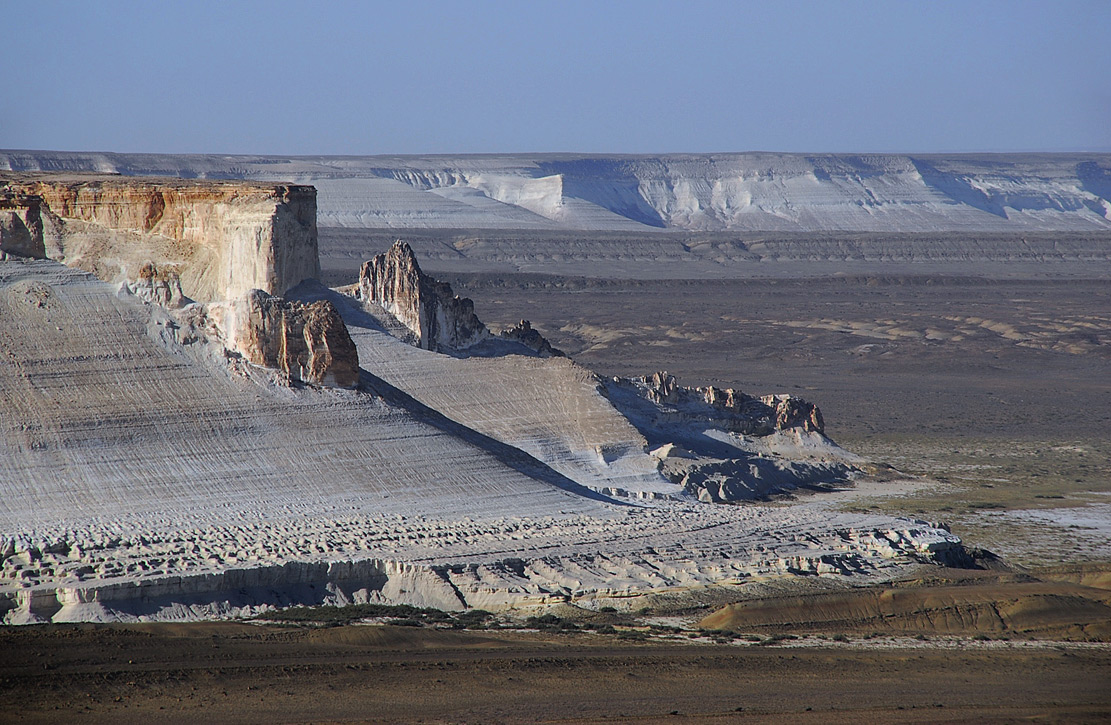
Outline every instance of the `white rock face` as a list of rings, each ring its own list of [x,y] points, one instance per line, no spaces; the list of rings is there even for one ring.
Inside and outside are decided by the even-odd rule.
[[[623,156],[554,154],[520,155],[332,157],[287,158],[0,151],[0,169],[117,172],[123,174],[264,179],[316,184],[320,190],[321,223],[331,226],[394,227],[637,229],[924,232],[965,231],[1078,231],[1111,229],[1111,154],[971,154],[953,155],[736,153]]]

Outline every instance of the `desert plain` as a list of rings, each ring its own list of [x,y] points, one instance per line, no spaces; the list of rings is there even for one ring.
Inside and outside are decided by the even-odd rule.
[[[743,583],[641,593],[632,608],[549,601],[547,608],[498,611],[475,622],[420,609],[359,611],[357,603],[286,618],[265,611],[230,622],[32,624],[0,630],[0,714],[13,721],[182,721],[673,722],[1026,721],[1103,721],[1111,715],[1111,233],[1101,230],[815,232],[746,230],[463,228],[326,226],[322,215],[319,236],[320,281],[329,289],[356,284],[359,264],[402,240],[412,247],[424,270],[471,299],[485,324],[504,329],[524,319],[576,362],[605,378],[668,371],[683,384],[796,395],[820,405],[828,438],[875,465],[849,485],[774,493],[759,502],[771,510],[809,510],[817,517],[877,515],[926,521],[952,532],[970,555],[963,568],[928,562],[846,586],[819,576],[755,577]],[[409,373],[400,367],[386,376],[404,398]]]

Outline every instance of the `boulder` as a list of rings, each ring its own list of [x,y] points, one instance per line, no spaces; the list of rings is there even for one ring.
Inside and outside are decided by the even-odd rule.
[[[41,210],[42,201],[41,197],[8,190],[0,190],[0,253],[39,259],[46,258],[44,243]]]

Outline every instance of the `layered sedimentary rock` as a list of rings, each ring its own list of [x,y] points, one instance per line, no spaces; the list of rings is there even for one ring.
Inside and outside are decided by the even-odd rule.
[[[419,347],[428,350],[450,349],[463,350],[489,338],[487,327],[474,315],[473,301],[455,296],[450,285],[423,274],[409,245],[399,240],[387,251],[362,265],[357,293],[362,301],[375,303],[389,312],[417,336]]]
[[[280,295],[303,280],[319,276],[315,189],[309,186],[252,182],[122,178],[117,176],[69,176],[0,173],[0,186],[11,199],[38,197],[45,255],[93,273],[107,281],[135,280],[146,262],[178,271],[184,294],[198,300],[232,299],[254,288]],[[24,224],[30,230],[36,221],[29,205]]]
[[[643,440],[597,391],[598,379],[566,359],[510,355],[493,359],[430,354],[369,327],[352,327],[394,380],[416,384],[414,396],[398,394],[384,381],[372,381],[382,392],[274,386],[264,376],[232,377],[213,337],[171,334],[176,318],[78,270],[48,260],[0,262],[0,542],[0,618],[7,623],[92,620],[187,619],[258,614],[259,607],[377,601],[449,608],[518,606],[560,601],[634,597],[656,591],[803,573],[848,581],[895,575],[920,562],[946,562],[961,549],[956,537],[922,522],[820,508],[816,501],[794,507],[708,506],[691,499],[619,502],[584,488],[540,461],[576,435],[578,448],[597,444],[595,471],[619,481],[621,458],[609,444],[626,438],[642,457]],[[255,292],[249,312],[273,333],[260,346],[289,333],[274,328],[290,308]],[[521,433],[550,435],[528,451],[504,442]],[[341,311],[362,322],[356,301],[322,288],[346,306]],[[149,279],[159,294],[173,277],[153,268]],[[441,413],[417,402],[416,397],[449,403]],[[200,314],[203,305],[187,304],[180,313]],[[487,433],[458,422],[465,414]]]
[[[34,199],[38,201],[46,256],[91,267],[107,280],[115,264],[126,282],[114,286],[50,259],[30,260],[13,251],[0,265],[0,617],[5,623],[129,619],[184,619],[257,614],[261,607],[374,600],[449,608],[516,606],[615,597],[802,573],[836,577],[890,576],[920,562],[951,562],[962,551],[955,536],[922,522],[836,511],[812,502],[789,508],[707,506],[702,503],[753,498],[805,481],[844,480],[848,468],[822,435],[818,410],[790,397],[754,398],[714,388],[687,391],[668,375],[610,384],[555,352],[527,322],[493,337],[449,287],[425,276],[404,244],[366,265],[358,287],[362,302],[311,281],[288,291],[289,300],[255,288],[219,302],[262,273],[278,291],[316,264],[285,264],[307,251],[283,225],[297,215],[292,191],[215,184],[190,207],[172,184],[115,180],[87,187],[75,182],[14,195],[11,244],[25,251],[35,238]],[[246,363],[277,369],[288,379],[352,389],[286,384]],[[397,339],[401,319],[427,350]],[[395,327],[384,327],[368,310],[381,303]],[[433,355],[428,349],[466,349],[483,343],[474,354]],[[235,266],[254,244],[261,261]],[[762,434],[751,441],[732,427]]]
[[[283,371],[291,380],[339,387],[355,387],[359,381],[358,353],[346,326],[333,305],[326,300],[305,304],[270,295],[260,290],[252,290],[238,300],[210,307],[209,314],[216,317],[228,347],[237,351],[253,364]]]
[[[711,503],[759,498],[805,485],[844,482],[857,473],[856,458],[824,437],[821,414],[815,406],[792,396],[755,397],[717,387],[685,388],[666,372],[643,378],[605,381],[586,369],[549,351],[551,345],[525,322],[505,334],[491,338],[473,355],[429,355],[411,346],[408,326],[381,324],[382,303],[372,301],[375,291],[360,291],[362,306],[335,292],[302,290],[306,300],[331,296],[348,322],[364,365],[388,384],[458,422],[528,452],[572,480],[608,494],[638,498],[695,497]],[[411,251],[399,244],[367,266],[363,279],[394,280],[379,297],[395,294],[411,302],[399,312],[413,317],[413,295],[396,294],[397,289],[420,289]],[[544,361],[520,355],[520,344],[528,348]],[[378,324],[362,320],[369,311]],[[411,274],[408,278],[396,274],[399,268]],[[390,257],[405,262],[388,266]]]

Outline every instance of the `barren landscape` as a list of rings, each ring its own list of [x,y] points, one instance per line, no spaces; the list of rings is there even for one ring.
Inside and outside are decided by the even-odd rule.
[[[759,157],[768,168],[729,187],[723,170],[754,163],[750,154],[727,159],[343,158],[178,157],[2,152],[6,168],[65,170],[65,177],[8,174],[5,261],[0,262],[1,423],[0,610],[6,621],[0,675],[0,711],[31,721],[53,721],[59,708],[109,722],[194,718],[344,721],[729,721],[742,714],[766,721],[1106,719],[1111,617],[1111,264],[1106,155],[1034,155],[1013,159],[1005,177],[995,157]],[[214,183],[148,181],[139,195],[127,174],[244,177],[180,217],[173,194]],[[99,214],[83,183],[139,206],[132,222]],[[272,620],[289,605],[337,606],[335,619]],[[358,607],[402,605],[442,613],[366,618]],[[851,200],[862,186],[874,195],[866,224]],[[744,213],[723,188],[755,196]],[[259,238],[270,251],[256,259],[242,251]],[[451,618],[481,609],[495,613],[477,622]],[[786,224],[781,197],[801,205]],[[217,618],[240,623],[155,624]]]

